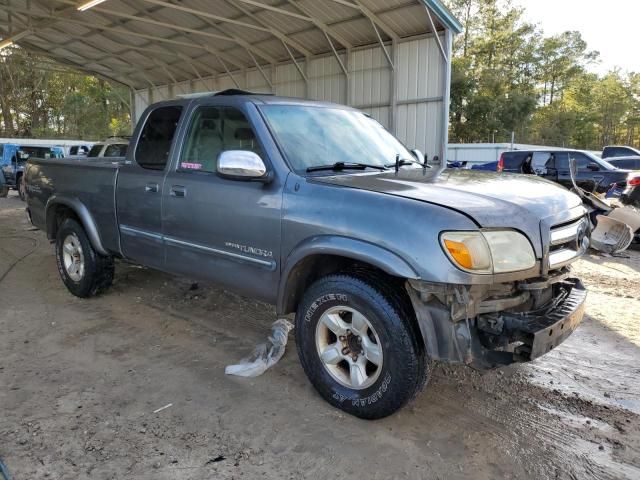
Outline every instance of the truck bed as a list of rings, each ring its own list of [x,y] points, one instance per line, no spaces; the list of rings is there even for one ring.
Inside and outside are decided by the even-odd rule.
[[[30,159],[26,170],[27,192],[29,199],[29,212],[35,226],[46,232],[46,211],[47,203],[54,194],[57,199],[63,198],[71,202],[77,201],[86,206],[96,223],[104,248],[114,252],[119,252],[119,233],[117,227],[115,196],[115,189],[120,163],[112,158],[108,160],[98,159]]]

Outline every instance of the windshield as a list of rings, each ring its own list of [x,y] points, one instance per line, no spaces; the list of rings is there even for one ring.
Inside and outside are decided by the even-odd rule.
[[[603,167],[608,170],[616,170],[619,169],[607,161],[598,157],[592,153],[587,151],[582,152],[588,157],[595,163]]]
[[[311,106],[269,105],[261,107],[275,137],[292,169],[299,173],[306,172],[308,168],[333,164],[337,162],[348,164],[364,163],[382,167],[394,162],[397,154],[402,159],[412,160],[414,158],[403,145],[376,121],[360,112],[343,109]]]

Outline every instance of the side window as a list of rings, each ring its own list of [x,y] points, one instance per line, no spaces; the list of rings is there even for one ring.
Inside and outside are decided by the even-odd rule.
[[[69,154],[72,155],[78,155],[78,147],[76,146],[72,146],[69,151]]]
[[[151,112],[142,130],[135,152],[135,160],[140,167],[155,170],[163,170],[167,163],[173,139],[175,134],[182,110],[182,106],[169,106],[158,108]]]
[[[178,168],[181,171],[198,170],[196,171],[212,172],[216,172],[216,163],[218,154],[222,151],[223,146],[222,135],[222,121],[220,108],[216,107],[204,107],[197,110],[194,114],[190,125]]]
[[[95,144],[95,146],[94,144],[89,152],[88,151],[87,157],[93,158],[98,157],[104,145],[102,144]]]
[[[531,163],[531,167],[534,173],[538,175],[543,175],[547,174],[548,168],[554,168],[554,157],[553,153],[549,152],[534,152],[532,158]]]
[[[576,161],[576,166],[578,171],[586,171],[588,170],[587,166],[593,161],[590,159],[585,155],[577,152],[573,152],[569,154],[569,158],[574,158]]]
[[[262,152],[252,128],[251,125],[242,112],[234,108],[226,107],[223,110],[223,134],[224,150],[245,150],[252,151],[262,157]]]
[[[504,168],[507,170],[515,170],[519,171],[527,155],[526,153],[522,152],[506,152],[504,155]]]
[[[556,152],[555,155],[555,168],[559,170],[568,170],[569,168],[569,157],[567,153],[565,152]]]
[[[178,167],[178,171],[197,171],[215,173],[217,165],[217,158],[221,152],[229,150],[250,150],[262,156],[262,152],[249,122],[240,110],[230,107],[203,107],[194,112]]]

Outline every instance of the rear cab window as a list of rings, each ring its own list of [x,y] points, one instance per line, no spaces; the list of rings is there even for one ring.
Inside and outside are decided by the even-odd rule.
[[[143,127],[138,140],[135,152],[134,159],[139,166],[146,169],[155,170],[164,170],[168,161],[171,148],[173,141],[182,112],[182,106],[178,105],[172,105],[170,106],[158,107],[149,114]]]

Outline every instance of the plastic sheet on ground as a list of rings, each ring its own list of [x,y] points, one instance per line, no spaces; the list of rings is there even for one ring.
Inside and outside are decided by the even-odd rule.
[[[228,365],[225,369],[225,374],[246,377],[255,377],[260,375],[277,363],[284,355],[289,333],[294,327],[292,323],[285,319],[278,319],[272,326],[270,335],[267,343],[259,344],[252,352],[249,356],[243,359],[239,363],[232,365]]]

